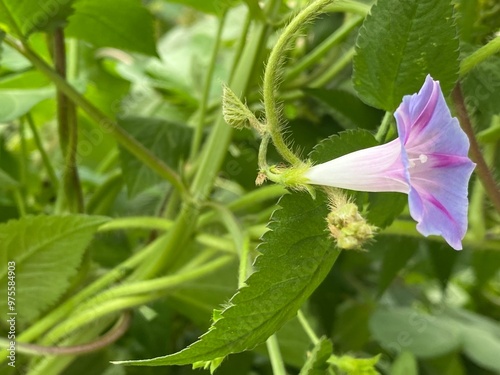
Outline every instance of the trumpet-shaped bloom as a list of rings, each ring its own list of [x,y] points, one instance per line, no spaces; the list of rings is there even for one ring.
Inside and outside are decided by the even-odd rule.
[[[311,184],[325,185],[354,190],[374,192],[389,191],[407,193],[409,197],[409,207],[411,216],[417,221],[417,230],[425,236],[434,234],[443,236],[450,246],[457,250],[462,248],[461,242],[467,230],[468,190],[468,183],[475,165],[468,157],[469,142],[466,134],[462,131],[456,118],[452,118],[438,83],[428,75],[419,93],[406,96],[394,114],[397,122],[398,138],[386,144],[354,152],[310,168],[305,174]]]

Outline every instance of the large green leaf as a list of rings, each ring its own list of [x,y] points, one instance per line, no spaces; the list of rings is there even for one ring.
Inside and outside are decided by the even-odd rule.
[[[398,353],[402,350],[408,350],[418,357],[423,358],[431,358],[443,355],[457,349],[461,343],[459,326],[443,317],[424,314],[410,308],[402,308],[384,309],[379,309],[373,315],[370,322],[370,326],[373,336],[383,347],[389,351]]]
[[[111,47],[138,52],[148,55],[157,55],[156,51],[153,24],[153,17],[141,4],[139,0],[104,1],[100,0],[79,0],[74,5],[75,11],[73,15],[69,17],[69,23],[66,30],[68,36],[72,36],[86,41],[97,47]]]
[[[158,157],[171,167],[176,169],[180,161],[188,155],[192,129],[187,127],[165,121],[160,119],[148,118],[131,117],[127,118],[119,119],[119,123],[126,131]],[[125,149],[120,148],[121,163],[124,177],[128,190],[129,196],[133,197],[145,189],[153,185],[162,181],[158,176]]]
[[[250,276],[245,285],[233,296],[208,332],[199,340],[181,352],[148,360],[119,362],[128,365],[150,365],[148,366],[189,364],[199,361],[208,361],[253,348],[258,344],[263,342],[293,316],[304,302],[327,275],[338,255],[328,234],[325,230],[325,218],[328,211],[325,194],[320,193],[314,201],[306,192],[283,196],[279,203],[282,208],[274,212],[269,226],[270,230],[263,236],[263,243],[259,248],[262,254],[255,262],[255,272]]]
[[[17,36],[26,36],[32,32],[39,30],[50,30],[56,27],[63,25],[66,19],[72,11],[71,6],[74,0],[56,1],[22,0],[0,0],[0,29],[4,29],[9,32]]]
[[[15,298],[17,317],[20,321],[31,321],[37,318],[42,311],[54,304],[57,300],[68,288],[70,278],[75,275],[83,254],[98,226],[108,220],[102,217],[79,215],[70,215],[66,216],[29,216],[0,225],[0,256],[3,266],[0,271],[0,292],[3,296],[7,296],[7,286],[11,276],[8,272],[7,263],[15,262],[15,277],[16,293]],[[4,317],[8,311],[7,298],[2,298],[0,304],[0,312]]]
[[[375,107],[392,111],[399,105],[403,96],[417,92],[422,85],[427,74],[431,74],[434,79],[440,80],[442,88],[445,93],[449,92],[458,78],[459,63],[458,59],[459,47],[452,7],[449,0],[380,0],[372,8],[371,13],[366,19],[359,33],[356,45],[356,54],[353,61],[354,67],[353,84],[362,100]]]
[[[311,352],[304,366],[301,370],[299,375],[319,375],[326,374],[328,369],[329,365],[327,361],[333,353],[333,346],[331,341],[325,337],[322,337],[315,346]]]
[[[53,97],[55,94],[55,89],[52,87],[45,87],[43,88],[20,90],[12,89],[0,91],[0,103],[3,103],[0,107],[0,123],[12,121],[24,115],[32,109],[35,105],[44,100]]]

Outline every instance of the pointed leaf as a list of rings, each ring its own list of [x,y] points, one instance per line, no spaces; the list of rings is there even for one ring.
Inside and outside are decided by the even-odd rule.
[[[34,107],[38,103],[55,95],[55,89],[52,87],[46,87],[42,88],[21,90],[17,89],[1,90],[0,93],[0,103],[3,103],[0,107],[0,123],[12,121],[24,115]]]
[[[459,45],[453,15],[453,8],[449,0],[380,0],[372,8],[361,29],[356,44],[356,54],[353,61],[354,66],[353,83],[361,99],[374,107],[392,111],[396,109],[404,95],[418,92],[427,74],[440,81],[444,93],[450,92],[458,77],[459,61],[458,63]]]
[[[177,169],[180,161],[188,156],[192,129],[175,123],[171,123],[160,119],[135,117],[129,117],[118,120],[119,124],[133,137],[173,169]],[[125,181],[128,188],[129,197],[133,197],[147,188],[162,181],[163,180],[159,177],[146,166],[126,150],[120,147],[120,155],[122,168]]]
[[[52,305],[68,289],[70,278],[75,275],[83,254],[98,226],[108,220],[103,217],[79,215],[69,215],[67,216],[29,216],[0,225],[0,254],[3,266],[9,262],[15,262],[15,281],[16,285],[15,310],[20,321],[31,321],[37,318],[41,312]],[[0,271],[0,294],[7,296],[8,275],[6,265]],[[8,310],[7,299],[2,297],[0,304],[0,313],[5,316]]]
[[[141,3],[139,0],[104,1],[100,0],[78,0],[74,6],[75,10],[74,14],[69,17],[69,23],[66,29],[67,35],[87,41],[97,47],[111,47],[138,52],[148,55],[157,56],[154,36],[153,17]]]
[[[435,242],[431,241],[427,241],[427,247],[429,258],[433,268],[434,272],[438,279],[443,289],[445,289],[454,267],[462,253],[463,252],[450,251],[449,247],[445,244]]]
[[[174,365],[188,364],[200,361],[208,361],[234,353],[250,349],[263,342],[294,316],[300,307],[327,275],[339,253],[334,247],[329,235],[325,230],[325,218],[328,211],[325,195],[320,192],[314,202],[308,193],[299,193],[282,197],[279,204],[282,208],[274,212],[269,226],[271,230],[264,235],[262,244],[259,248],[262,254],[255,261],[255,273],[250,276],[246,283],[231,299],[219,318],[201,339],[182,351],[174,354],[147,360],[118,362],[127,365]]]
[[[326,374],[329,365],[327,361],[333,353],[333,345],[331,341],[325,337],[322,337],[309,355],[307,360],[304,366],[301,370],[299,375],[319,375]]]

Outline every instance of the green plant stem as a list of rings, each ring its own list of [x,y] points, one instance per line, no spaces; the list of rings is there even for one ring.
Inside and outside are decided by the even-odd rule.
[[[376,140],[380,143],[383,143],[387,135],[389,129],[393,114],[390,112],[386,112],[383,117],[382,122],[375,136]]]
[[[329,82],[347,66],[352,60],[354,56],[356,48],[352,47],[343,53],[342,57],[334,64],[324,73],[319,77],[315,79],[311,82],[310,87],[315,88],[323,87]]]
[[[21,187],[19,187],[14,190],[13,191],[14,200],[16,204],[18,211],[19,216],[22,217],[26,216],[27,212],[26,211],[26,205],[24,201],[23,194],[21,191]]]
[[[481,180],[489,198],[498,212],[500,212],[500,191],[487,164],[484,159],[477,141],[475,135],[469,116],[467,112],[460,84],[458,82],[452,92],[452,96],[462,128],[469,138],[470,144],[470,155],[472,160],[477,164],[475,171]]]
[[[489,128],[482,131],[477,134],[477,138],[480,143],[485,144],[492,143],[496,142],[500,140],[500,115],[493,115],[492,120],[492,124]]]
[[[199,150],[203,134],[205,120],[210,92],[212,85],[213,75],[219,51],[224,27],[226,19],[227,12],[224,12],[219,22],[214,45],[212,51],[212,53],[205,79],[202,97],[200,101],[199,117],[198,117],[191,146],[190,155],[190,160],[194,160]]]
[[[293,64],[293,66],[287,73],[284,79],[288,81],[297,77],[301,73],[311,66],[316,63],[331,50],[331,48],[339,43],[357,26],[363,21],[364,17],[357,15],[347,19],[338,29],[308,54],[298,62]]]
[[[287,375],[284,363],[281,354],[278,341],[276,334],[274,334],[267,339],[266,344],[270,359],[273,371],[273,375]]]
[[[76,160],[78,138],[76,108],[73,102],[58,88],[56,97],[57,103],[57,110],[59,141],[64,160],[63,183],[66,202],[70,212],[81,213],[84,211],[84,204],[83,193],[79,177]],[[62,79],[66,80],[66,54],[64,33],[62,28],[58,28],[54,31],[53,38],[53,51],[55,70]]]
[[[150,280],[134,282],[116,286],[110,289],[104,291],[79,306],[79,310],[91,310],[105,301],[137,295],[160,292],[164,294],[177,288],[183,284],[200,278],[211,273],[214,273],[229,263],[234,260],[234,256],[224,256],[216,259],[191,270],[182,272],[181,270],[178,274],[170,275]]]
[[[27,148],[26,140],[25,123],[21,120],[19,124],[20,149],[21,153],[19,160],[20,160],[20,186],[18,190],[22,199],[23,205],[25,207],[27,206],[28,176],[28,170],[29,158]]]
[[[117,170],[116,172],[110,173],[106,180],[101,184],[97,188],[88,202],[87,207],[87,213],[95,215],[103,215],[107,213],[107,209],[111,206],[117,195],[121,190],[123,186],[123,176],[121,170]]]
[[[110,133],[115,139],[121,145],[154,171],[160,176],[168,181],[185,197],[189,196],[188,191],[184,185],[179,175],[133,138],[115,122],[109,118],[87,100],[72,86],[56,72],[28,46],[22,44],[8,35],[5,38],[5,42],[24,56],[43,74],[47,76],[57,87],[62,92],[84,111],[98,124],[102,131]]]
[[[313,344],[315,345],[319,342],[319,338],[316,334],[311,326],[307,320],[307,319],[303,313],[300,309],[297,314],[297,317],[305,332],[308,336]]]
[[[465,75],[477,65],[484,61],[489,57],[496,54],[496,53],[500,52],[500,36],[496,36],[496,37],[467,57],[461,62],[459,74],[461,78]]]
[[[150,302],[158,297],[154,294],[152,295],[132,296],[105,301],[89,310],[85,310],[80,313],[72,315],[70,320],[65,320],[51,331],[41,342],[42,345],[52,345],[56,343],[64,337],[91,322],[110,314],[115,314],[127,309],[130,309]]]
[[[26,118],[27,122],[33,135],[34,140],[42,159],[42,161],[47,171],[48,176],[55,191],[57,191],[59,184],[55,171],[50,160],[41,140],[38,130],[33,120],[31,113],[27,113]]]
[[[364,17],[368,14],[371,8],[372,4],[366,4],[358,1],[346,0],[337,0],[326,8],[326,11],[331,12],[346,12],[355,13],[360,15]]]
[[[332,0],[317,0],[305,8],[294,17],[290,23],[284,30],[280,36],[269,57],[264,74],[263,91],[263,98],[268,131],[276,148],[282,157],[293,166],[300,165],[302,161],[288,146],[285,142],[280,124],[279,111],[276,101],[276,95],[279,84],[279,74],[286,51],[290,44],[290,41],[304,25],[318,14]]]

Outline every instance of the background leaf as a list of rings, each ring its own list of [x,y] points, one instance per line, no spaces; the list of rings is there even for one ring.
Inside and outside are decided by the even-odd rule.
[[[119,124],[132,136],[172,168],[177,169],[179,161],[188,156],[192,129],[184,126],[158,119],[152,118],[131,117],[119,119]],[[123,174],[128,190],[129,196],[133,197],[145,189],[163,180],[126,150],[120,147],[120,155]]]
[[[459,65],[458,58],[459,44],[453,16],[453,9],[449,0],[380,0],[371,8],[371,14],[366,18],[358,36],[353,64],[354,69],[353,84],[361,99],[372,106],[389,111],[395,110],[400,103],[403,96],[417,92],[422,85],[427,74],[431,74],[434,79],[439,80],[445,94],[450,91],[457,79]]]
[[[315,346],[309,355],[305,365],[300,371],[300,375],[320,375],[325,374],[329,366],[327,361],[333,353],[333,345],[331,341],[325,337],[321,337],[319,341]]]
[[[325,230],[325,220],[328,210],[325,196],[321,191],[315,201],[306,193],[286,195],[278,202],[282,208],[274,212],[269,225],[270,230],[263,237],[263,243],[259,248],[262,255],[257,258],[255,264],[255,273],[250,276],[246,283],[231,299],[221,316],[201,339],[183,351],[170,355],[142,361],[128,361],[123,363],[129,365],[154,365],[187,364],[199,361],[207,361],[252,348],[263,342],[293,316],[303,303],[327,275],[338,255],[328,234]]]
[[[0,101],[2,104],[0,107],[0,122],[10,122],[24,115],[32,109],[35,105],[44,100],[53,97],[55,94],[55,89],[52,87],[45,87],[45,88],[18,90],[0,90]]]
[[[0,254],[4,265],[13,260],[16,264],[16,308],[17,316],[20,321],[32,321],[45,309],[52,305],[68,289],[70,278],[76,274],[79,265],[83,254],[98,226],[105,222],[107,218],[81,215],[70,215],[66,216],[30,216],[0,225]],[[0,273],[0,292],[7,296],[7,267],[3,267]],[[7,298],[1,298],[0,311],[4,316],[7,312]]]
[[[227,9],[241,2],[241,0],[213,0],[209,1],[203,0],[167,0],[168,2],[184,4],[184,5],[189,6],[198,10],[205,13],[216,14],[221,14]]]
[[[79,0],[74,4],[75,12],[69,19],[69,23],[66,29],[67,35],[87,41],[97,47],[112,47],[141,53],[154,56],[157,55],[154,36],[153,25],[153,19],[151,15],[141,4],[140,0],[103,1],[101,0]]]

